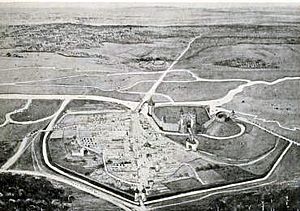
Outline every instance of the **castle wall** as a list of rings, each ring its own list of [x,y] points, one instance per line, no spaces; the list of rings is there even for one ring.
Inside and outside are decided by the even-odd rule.
[[[156,123],[162,130],[167,131],[174,132],[178,132],[179,128],[179,124],[175,123],[168,123],[164,122],[157,117],[153,111],[152,117]]]

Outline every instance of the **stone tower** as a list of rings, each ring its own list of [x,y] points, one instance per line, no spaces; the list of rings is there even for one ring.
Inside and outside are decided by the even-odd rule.
[[[179,132],[182,133],[186,132],[185,131],[184,118],[184,112],[182,107],[180,110],[180,118],[178,123],[179,125],[178,129],[179,127]]]
[[[152,98],[153,97],[151,97],[148,102],[148,115],[151,116],[152,116],[154,112],[154,108],[155,104]]]
[[[196,134],[197,127],[196,129],[197,123],[197,113],[195,108],[193,108],[192,112],[190,114],[191,128],[194,134],[195,132]]]
[[[192,111],[185,113],[184,112],[182,108],[180,110],[180,118],[178,123],[179,128],[179,132],[182,133],[186,133],[190,130],[188,129],[192,130],[193,133],[196,133],[197,118],[197,114],[195,109],[192,110]]]

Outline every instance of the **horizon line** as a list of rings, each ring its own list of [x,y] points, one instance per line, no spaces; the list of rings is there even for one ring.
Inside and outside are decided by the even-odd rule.
[[[150,2],[146,0],[90,0],[86,1],[82,0],[0,0],[0,3],[8,3],[12,4],[17,3],[66,3],[113,3],[118,4],[127,3],[140,4],[138,3],[149,4],[161,4],[170,3],[183,4],[181,5],[188,4],[207,4],[226,3],[230,4],[241,3],[249,4],[264,3],[279,3],[283,4],[296,3],[300,3],[300,1],[298,0],[288,0],[290,1],[282,0],[254,0],[249,2],[249,0],[209,0],[211,1],[205,0],[187,0],[183,2],[180,0],[153,0]]]

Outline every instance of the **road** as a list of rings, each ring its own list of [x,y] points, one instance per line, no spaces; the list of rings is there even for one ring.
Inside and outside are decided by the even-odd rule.
[[[69,180],[55,177],[55,176],[51,177],[51,175],[47,175],[48,178],[59,180],[65,183],[73,186],[79,189],[87,192],[91,192],[95,195],[100,196],[104,199],[116,204],[120,207],[124,206],[124,209],[129,209],[126,207],[134,207],[134,209],[139,209],[139,205],[133,205],[131,201],[130,202],[125,199],[125,200],[116,195],[115,194],[112,198],[111,194],[107,191],[98,187],[92,185],[83,180],[77,178],[67,174],[52,166],[49,162],[46,151],[45,152],[46,146],[46,138],[49,134],[49,131],[51,131],[57,120],[60,115],[72,98],[72,96],[28,96],[20,95],[16,98],[21,99],[28,99],[28,97],[31,99],[39,99],[39,97],[50,99],[48,98],[55,99],[64,99],[62,104],[58,111],[53,115],[53,118],[48,126],[45,131],[47,131],[43,140],[43,154],[46,164],[52,169],[60,174],[70,178]],[[214,191],[218,191],[223,190],[228,188],[237,187],[249,184],[266,181],[274,171],[289,149],[293,143],[289,140],[290,142],[288,146],[281,155],[276,162],[268,174],[263,178],[246,182],[228,185],[211,189],[189,192],[190,193],[181,194],[177,196],[169,197],[163,199],[151,201],[147,201],[143,204],[148,205],[158,202],[169,200],[187,196]],[[8,98],[12,97],[13,99],[17,95],[11,96],[12,95],[7,95]],[[81,97],[75,96],[74,99],[82,99]],[[24,171],[18,173],[29,173]],[[97,192],[93,192],[96,188]],[[87,99],[91,99],[88,96]],[[101,97],[96,99],[102,99]],[[103,194],[107,194],[104,197]],[[41,174],[40,174],[42,176],[46,176]],[[2,172],[5,170],[1,170]],[[286,138],[283,139],[287,140]],[[101,193],[100,195],[99,190]]]
[[[23,153],[25,150],[26,146],[28,146],[29,138],[28,136],[25,136],[22,141],[17,151],[13,156],[9,158],[5,164],[1,167],[1,169],[6,170],[10,168],[19,158]]]
[[[200,136],[212,139],[219,140],[226,140],[236,138],[244,134],[245,130],[245,126],[239,123],[236,124],[240,127],[240,129],[239,133],[233,135],[221,137],[213,136],[206,134],[202,134],[200,133],[196,135],[199,136]],[[169,135],[188,135],[188,133],[185,134],[177,132],[166,132],[162,130],[158,127],[155,128],[157,128],[159,133]],[[155,125],[156,124],[153,119],[151,120],[153,121]]]
[[[60,107],[55,114],[54,117],[48,125],[46,129],[47,133],[46,131],[43,138],[42,149],[42,155],[47,166],[54,171],[59,174],[67,177],[71,180],[69,181],[75,181],[101,191],[106,194],[109,195],[109,201],[115,204],[118,203],[119,205],[122,204],[123,205],[119,207],[129,207],[133,208],[137,210],[140,209],[138,205],[138,204],[116,194],[99,187],[92,184],[82,179],[78,178],[75,176],[69,174],[57,168],[51,164],[48,157],[47,148],[47,140],[50,133],[49,131],[51,131],[56,123],[59,117],[62,113],[70,101],[70,99],[65,99],[61,106]],[[75,186],[80,190],[80,186]],[[87,193],[89,190],[84,189]],[[106,198],[103,199],[107,200]]]
[[[263,81],[250,81],[248,82],[238,86],[238,87],[231,90],[224,96],[218,99],[210,100],[189,101],[179,102],[156,103],[157,106],[201,106],[208,105],[214,108],[219,107],[220,107],[225,104],[231,102],[236,95],[242,92],[247,87],[248,87],[256,85],[265,85],[270,86],[286,81],[296,80],[300,80],[300,77],[284,77],[271,82]],[[216,81],[220,81],[218,79],[214,80],[215,79],[210,79],[208,80],[212,82]]]
[[[117,99],[115,98],[101,96],[89,95],[40,95],[20,94],[0,94],[0,99],[32,99],[30,100],[37,99],[57,100],[89,100],[102,101],[116,103],[121,104],[133,110],[138,104],[138,102],[129,101]]]
[[[21,143],[17,151],[13,156],[9,158],[5,164],[1,167],[1,169],[6,170],[12,167],[22,155],[30,145],[38,136],[38,135],[41,131],[40,130],[33,133],[29,133],[23,138]]]
[[[289,142],[292,143],[297,146],[300,146],[300,143],[298,142],[283,136],[279,134],[265,128],[248,120],[247,118],[241,117],[237,117],[238,120],[245,122],[261,129],[264,131],[265,131],[273,135]],[[222,108],[219,109],[226,112],[230,112],[229,110]]]
[[[264,186],[270,185],[276,182],[274,179],[273,181],[257,185],[251,186],[252,187],[241,188],[237,188],[232,190],[228,190],[212,191],[212,192],[207,194],[204,196],[195,198],[195,199],[181,201],[177,203],[171,203],[166,205],[158,206],[154,206],[150,208],[147,209],[149,210],[155,210],[164,208],[164,209],[168,210],[168,207],[174,207],[185,204],[189,204],[190,203],[199,201],[205,199],[214,195],[227,194],[233,193],[236,192],[240,192]]]
[[[273,173],[290,148],[292,145],[292,143],[289,143],[288,145],[272,167],[268,174],[262,178],[252,180],[248,181],[231,184],[226,185],[213,188],[209,188],[204,190],[193,191],[186,193],[179,194],[175,196],[165,197],[165,198],[149,201],[144,202],[145,205],[148,205],[157,203],[165,201],[172,200],[179,198],[187,197],[189,196],[196,195],[207,192],[218,191],[230,188],[239,187],[245,185],[253,184],[266,181]],[[226,191],[229,192],[235,192],[233,191]]]
[[[101,153],[99,151],[89,147],[82,145],[77,139],[77,144],[81,147],[86,149],[90,151],[95,153],[102,157],[103,164],[104,164],[104,169],[107,175],[118,181],[123,182],[123,183],[136,186],[139,183],[130,182],[116,176],[109,172],[109,171],[106,164],[107,162],[105,158],[105,151],[103,148],[102,152],[102,156],[101,155]],[[82,112],[69,112],[68,114],[72,113],[73,114],[95,114],[95,112],[93,111],[86,111]],[[124,111],[116,110],[118,112],[122,112]],[[99,111],[97,113],[105,113],[101,111],[99,112]],[[65,118],[64,117],[64,116],[60,118],[61,119]],[[112,112],[111,110],[108,112]]]
[[[33,100],[25,98],[27,99],[27,103],[22,107],[18,109],[13,110],[15,111],[10,112],[5,115],[5,122],[0,125],[0,128],[5,126],[10,123],[16,123],[16,121],[14,121],[11,119],[11,115],[18,113],[23,112],[23,111],[28,109],[32,101]],[[9,98],[4,98],[7,99]]]
[[[27,99],[41,99],[39,98],[46,99],[64,99],[63,103],[57,112],[53,116],[53,118],[48,126],[45,131],[47,131],[43,141],[43,155],[46,163],[51,168],[62,175],[66,176],[70,178],[70,180],[63,179],[62,181],[61,177],[60,180],[67,184],[69,184],[79,189],[80,189],[90,193],[91,189],[86,187],[92,187],[93,190],[98,188],[98,191],[106,193],[106,197],[108,197],[107,201],[112,201],[116,204],[115,200],[119,201],[122,205],[119,204],[118,206],[135,207],[134,209],[138,209],[138,205],[132,205],[132,203],[125,200],[123,198],[121,199],[117,196],[111,197],[110,193],[105,190],[89,184],[85,181],[69,175],[51,166],[47,157],[45,150],[46,138],[49,133],[53,128],[58,118],[67,105],[74,96],[74,99],[87,99],[108,100],[110,99],[99,97],[80,96],[60,95],[50,95],[52,96],[44,95],[17,95],[13,94],[13,95],[8,94],[7,96],[0,95],[0,98]],[[207,192],[223,190],[224,189],[234,187],[238,187],[243,185],[250,184],[258,182],[262,182],[268,179],[289,149],[294,142],[292,142],[284,137],[281,137],[290,142],[288,146],[281,155],[274,165],[269,173],[263,178],[246,182],[228,185],[212,189],[203,190],[199,191],[195,191],[181,195],[166,198],[149,202],[149,201],[144,203],[145,205],[167,200],[174,199],[175,198],[188,196]],[[113,100],[113,102],[121,102],[118,100]],[[126,105],[130,105],[126,102],[125,103]],[[105,198],[104,195],[100,197]],[[272,134],[278,136],[278,134]],[[84,187],[80,186],[84,184]],[[99,193],[96,194],[99,196]]]
[[[262,118],[261,118],[256,115],[246,113],[237,111],[235,111],[236,114],[245,115],[245,116],[249,116],[254,119],[257,120],[268,123],[274,123],[276,124],[281,128],[285,130],[293,131],[300,130],[300,127],[295,127],[297,126],[292,127],[284,126],[278,121],[274,120],[269,120]]]
[[[146,93],[141,101],[137,106],[135,110],[135,111],[140,112],[141,109],[145,102],[149,101],[149,99],[153,96],[156,91],[157,88],[161,83],[169,72],[172,70],[173,66],[177,64],[179,60],[183,57],[190,48],[192,43],[196,40],[200,38],[202,36],[200,35],[198,36],[197,36],[190,41],[187,46],[184,50],[173,62],[168,68],[168,69],[163,72],[159,78],[153,85],[150,90]]]
[[[125,210],[143,210],[146,208],[136,203],[110,192],[102,188],[100,188],[74,176],[70,175],[51,165],[48,158],[46,149],[47,143],[47,138],[52,130],[58,119],[68,104],[72,100],[91,100],[111,102],[121,104],[137,112],[141,112],[144,104],[154,95],[159,93],[155,93],[159,86],[164,80],[167,74],[173,71],[179,71],[172,69],[190,48],[193,42],[201,37],[201,35],[192,39],[187,46],[168,68],[168,69],[162,72],[154,72],[161,75],[156,81],[150,80],[155,83],[152,86],[144,95],[143,99],[139,102],[134,102],[108,97],[89,95],[41,95],[19,94],[0,94],[0,99],[28,99],[27,103],[23,108],[15,110],[14,112],[21,112],[29,107],[30,104],[33,99],[63,100],[63,102],[58,110],[52,115],[41,120],[35,120],[38,121],[42,121],[51,119],[50,123],[44,131],[45,133],[42,144],[42,154],[45,162],[48,167],[62,176],[56,176],[48,173],[34,172],[30,171],[8,170],[19,158],[22,154],[24,149],[28,146],[28,139],[24,138],[17,152],[6,164],[3,169],[0,169],[0,173],[9,172],[19,174],[25,174],[44,177],[58,181],[67,184],[110,202]],[[288,151],[293,144],[300,145],[300,144],[296,142],[279,135],[253,123],[251,123],[245,119],[240,118],[240,120],[250,123],[268,132],[289,142],[288,146],[284,150],[270,170],[267,175],[262,178],[249,181],[226,185],[218,187],[184,193],[174,196],[167,197],[160,199],[144,202],[145,205],[151,205],[157,203],[195,195],[208,193],[209,194],[201,198],[196,198],[197,201],[215,194],[218,194],[243,190],[241,187],[248,185],[259,183],[264,183],[268,180]],[[179,102],[175,102],[169,97],[170,102],[164,103],[158,103],[158,106],[164,105],[177,106],[188,106],[209,105],[213,107],[219,107],[231,101],[234,97],[234,96],[243,91],[245,87],[261,84],[268,85],[272,85],[289,80],[299,80],[300,77],[285,77],[272,82],[260,81],[252,81],[240,79],[222,79],[222,81],[244,81],[245,83],[229,91],[224,97],[217,99],[205,101]],[[4,126],[10,122],[17,124],[31,124],[35,122],[19,122],[11,120],[10,116],[13,112],[7,114],[5,123],[0,126]],[[220,81],[220,79],[201,79],[190,71],[190,73],[195,80],[200,81]],[[241,126],[241,132],[235,135],[240,135],[245,131]],[[219,137],[208,137],[211,138],[218,138],[221,140],[223,139]],[[236,188],[236,190],[227,190],[225,189]],[[38,162],[36,168],[40,169]],[[30,83],[33,81],[23,82],[24,83]],[[172,204],[169,206],[176,206],[176,204]],[[37,157],[34,153],[32,157]],[[15,84],[6,84],[10,86]],[[118,75],[116,73],[110,75]],[[17,84],[23,84],[21,82]],[[253,186],[248,189],[255,187]],[[80,76],[72,76],[76,77]]]

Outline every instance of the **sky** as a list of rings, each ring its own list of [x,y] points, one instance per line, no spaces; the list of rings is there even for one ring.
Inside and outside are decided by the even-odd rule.
[[[199,3],[203,2],[205,3],[210,2],[208,3],[217,2],[228,2],[232,3],[236,2],[255,3],[271,3],[276,2],[288,4],[289,3],[300,3],[300,0],[228,0],[180,0],[134,0],[0,0],[0,2],[7,2],[11,3],[18,2],[63,2],[137,2],[135,3],[144,2],[148,3],[157,2],[161,3],[168,2],[174,2],[179,3],[183,2],[186,3],[190,2],[194,3],[199,2]]]

